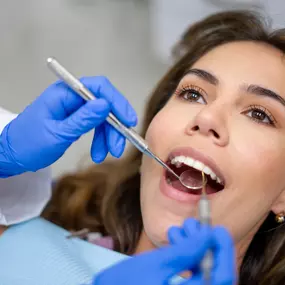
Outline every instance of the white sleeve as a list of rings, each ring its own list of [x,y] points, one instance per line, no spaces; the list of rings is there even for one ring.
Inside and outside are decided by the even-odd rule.
[[[0,225],[11,225],[28,220],[40,215],[43,209],[51,197],[51,171],[49,167],[35,172],[30,172],[4,179],[0,179]],[[9,122],[14,119],[17,115],[11,113],[5,110],[0,107],[0,133]]]

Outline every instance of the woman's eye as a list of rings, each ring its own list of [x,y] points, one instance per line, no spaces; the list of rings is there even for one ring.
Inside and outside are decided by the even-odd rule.
[[[204,98],[201,93],[196,90],[192,89],[188,89],[190,90],[184,90],[181,94],[180,96],[184,99],[188,101],[194,102],[202,104],[206,104],[206,102]]]
[[[273,116],[264,108],[258,107],[251,107],[250,110],[248,110],[244,113],[248,116],[255,121],[259,123],[267,124],[272,125],[274,125],[275,120]]]

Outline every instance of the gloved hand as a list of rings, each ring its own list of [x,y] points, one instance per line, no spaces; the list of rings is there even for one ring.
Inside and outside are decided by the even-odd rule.
[[[236,284],[236,270],[234,248],[234,244],[230,235],[226,229],[222,227],[216,227],[212,229],[212,233],[214,241],[214,245],[212,249],[214,258],[214,266],[212,272],[211,285],[232,285]],[[196,219],[190,218],[185,220],[182,227],[173,226],[169,229],[168,234],[169,241],[171,245],[180,244],[187,240],[192,240],[196,241],[196,232],[199,231],[200,223]],[[190,285],[203,284],[203,278],[202,273],[198,265],[193,271],[193,275],[188,284]]]
[[[30,105],[16,118],[5,127],[0,137],[0,179],[28,171],[36,171],[50,165],[62,156],[69,146],[81,136],[96,127],[95,135],[91,147],[91,154],[93,161],[98,163],[103,161],[109,152],[116,157],[120,157],[123,152],[125,145],[125,138],[106,122],[104,122],[110,110],[123,123],[127,126],[135,126],[137,122],[137,117],[135,112],[128,102],[105,77],[85,77],[81,81],[98,99],[86,102],[61,81],[51,85]]]
[[[229,285],[232,280],[228,279],[230,273],[222,271],[222,268],[229,269],[229,267],[225,268],[227,262],[229,262],[228,258],[233,258],[230,254],[223,252],[228,250],[227,246],[220,247],[222,242],[229,242],[229,236],[219,229],[212,229],[204,225],[191,231],[191,238],[186,237],[170,245],[132,257],[104,270],[95,277],[92,285],[111,285],[115,284],[134,285],[160,285],[169,284],[170,279],[174,276],[186,270],[196,270],[208,248],[214,249],[215,261],[219,261],[216,271],[226,275],[227,277],[219,276],[221,281],[225,281],[228,283],[211,283],[214,285]],[[198,273],[191,278],[183,280],[183,285],[203,285],[201,277]]]

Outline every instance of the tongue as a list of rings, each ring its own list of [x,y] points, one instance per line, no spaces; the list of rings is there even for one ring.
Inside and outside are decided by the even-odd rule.
[[[181,181],[176,180],[171,183],[172,187],[173,187],[178,190],[189,193],[199,195],[201,194],[201,190],[200,189],[194,190],[189,189],[184,186],[179,182]]]

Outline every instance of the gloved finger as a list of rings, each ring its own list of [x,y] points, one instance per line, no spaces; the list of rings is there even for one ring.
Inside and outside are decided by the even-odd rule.
[[[126,142],[126,140],[124,136],[122,135],[115,129],[110,125],[109,124],[105,124],[105,131],[108,149],[112,156],[119,158],[122,154],[125,148]]]
[[[191,238],[191,235],[195,235],[199,229],[200,224],[198,220],[193,218],[189,218],[185,220],[182,226],[182,227],[184,230],[186,236],[190,238]]]
[[[193,238],[195,242],[193,247],[193,240],[187,238],[178,244],[173,245],[165,247],[160,249],[159,253],[155,252],[152,254],[156,257],[152,259],[148,259],[148,263],[150,267],[154,269],[154,270],[159,270],[165,279],[166,280],[172,276],[186,270],[190,270],[196,268],[201,261],[206,251],[211,247],[213,242],[210,227],[202,225],[199,231]],[[153,264],[150,264],[152,260]],[[157,265],[160,267],[157,269]]]
[[[64,138],[65,140],[74,141],[87,132],[103,123],[109,113],[110,107],[109,103],[103,99],[89,101],[66,119],[58,122],[58,126],[57,135]]]
[[[41,116],[56,120],[62,120],[66,118],[80,107],[85,104],[85,100],[83,99],[70,88],[61,80],[56,82],[51,85],[36,99],[32,105],[36,105],[37,111],[41,113]]]
[[[126,98],[116,89],[106,77],[102,76],[98,76],[96,77],[85,77],[81,79],[81,82],[93,93],[95,97],[100,98],[104,98],[110,103],[111,107],[111,112],[124,124],[129,127],[137,125],[137,116],[135,111],[130,104]]]
[[[232,238],[229,233],[225,228],[221,227],[216,227],[213,231],[215,245],[214,248],[214,260],[215,266],[214,270],[213,279],[214,280],[213,284],[220,284],[231,285],[235,284],[236,278],[236,268],[235,261],[234,244]]]
[[[172,244],[176,244],[182,242],[186,237],[185,233],[183,228],[177,226],[173,226],[169,228],[168,233],[168,239],[171,245]]]
[[[102,124],[103,125],[99,125],[95,130],[95,132],[91,147],[91,156],[92,160],[96,163],[100,163],[105,160],[106,157],[108,153],[108,151],[105,133],[105,126]]]
[[[203,281],[203,277],[201,273],[200,272],[198,273],[193,275],[189,278],[188,278],[183,281],[178,284],[180,285],[199,285],[204,284]],[[212,284],[211,282],[210,284]]]

